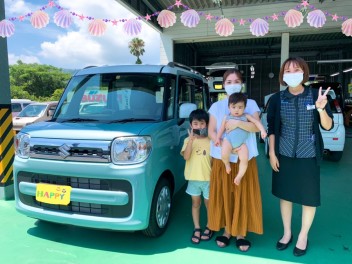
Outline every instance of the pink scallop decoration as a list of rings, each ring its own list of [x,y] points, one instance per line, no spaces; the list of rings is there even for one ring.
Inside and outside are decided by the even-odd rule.
[[[160,26],[166,28],[167,28],[174,25],[173,24],[176,22],[176,17],[175,13],[168,10],[162,10],[159,14],[157,18],[157,20]]]
[[[233,24],[230,20],[226,18],[221,18],[215,25],[215,30],[218,35],[223,36],[229,36],[233,33],[234,29],[234,25]]]
[[[292,9],[290,9],[286,14],[284,18],[284,20],[288,27],[293,28],[294,28],[301,25],[303,22],[303,18],[304,18],[302,13],[296,10]]]
[[[190,28],[195,27],[196,27],[200,20],[200,18],[198,12],[193,9],[188,9],[190,10],[184,11],[181,15],[181,22],[186,26]]]
[[[308,13],[307,17],[307,21],[310,25],[311,26],[317,28],[322,28],[326,21],[326,17],[323,11],[322,11],[318,9],[313,11],[312,11]]]
[[[12,36],[14,34],[15,28],[14,24],[11,21],[4,19],[1,21],[0,22],[0,36],[3,37],[3,38]]]
[[[62,27],[63,28],[67,28],[72,24],[73,20],[72,14],[67,10],[63,10],[56,12],[54,15],[54,23],[58,26]]]
[[[252,35],[257,36],[257,37],[266,35],[269,31],[269,26],[268,22],[260,18],[257,18],[251,23],[250,28],[250,33],[251,31]]]
[[[105,22],[101,19],[95,19],[89,23],[88,28],[89,33],[94,36],[101,36],[105,33],[107,26]]]
[[[30,21],[33,27],[39,29],[46,27],[49,22],[49,15],[46,13],[40,10],[36,11],[31,15]]]
[[[342,28],[342,33],[347,36],[352,36],[352,18],[349,19],[344,22],[343,21]]]
[[[142,26],[140,22],[138,20],[134,19],[129,19],[123,26],[125,32],[130,36],[132,36],[140,34]]]

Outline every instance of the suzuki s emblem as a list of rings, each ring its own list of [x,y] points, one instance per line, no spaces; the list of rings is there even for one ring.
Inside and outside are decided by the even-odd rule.
[[[72,148],[65,144],[61,145],[59,148],[59,152],[58,154],[64,159],[68,157],[69,155],[70,157],[70,151],[69,153],[70,149]]]

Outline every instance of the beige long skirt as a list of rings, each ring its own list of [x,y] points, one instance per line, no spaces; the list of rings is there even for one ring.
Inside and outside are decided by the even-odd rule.
[[[218,159],[212,159],[212,170],[210,182],[210,188],[208,214],[208,225],[211,230],[218,231],[222,228],[226,227],[226,231],[231,233],[232,236],[246,236],[248,231],[259,234],[263,234],[262,208],[262,204],[256,159],[253,158],[249,161],[247,170],[239,186],[235,185],[233,181],[238,171],[238,163],[231,163],[231,173],[229,176],[226,172],[225,167],[222,161]]]

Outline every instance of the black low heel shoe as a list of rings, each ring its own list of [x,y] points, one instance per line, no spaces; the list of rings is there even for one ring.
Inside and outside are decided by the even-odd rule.
[[[284,244],[286,243],[281,243],[280,240],[277,242],[276,246],[277,250],[281,250],[280,251],[287,249],[290,244],[292,243],[293,238],[292,234],[291,237],[289,241],[287,242],[289,243]]]
[[[301,256],[305,255],[308,248],[308,242],[307,240],[307,244],[305,249],[303,250],[296,247],[295,247],[293,251],[293,255],[298,257]]]

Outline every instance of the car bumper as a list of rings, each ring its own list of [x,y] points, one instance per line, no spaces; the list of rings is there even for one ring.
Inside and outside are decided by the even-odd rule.
[[[146,229],[148,225],[151,196],[150,192],[145,181],[146,169],[144,164],[123,167],[110,164],[89,164],[60,162],[54,161],[40,162],[36,160],[24,160],[16,157],[14,165],[15,181],[16,209],[21,213],[27,216],[34,218],[57,223],[73,225],[92,228],[133,231]],[[70,203],[68,206],[47,204],[37,201],[35,197],[38,182],[45,182],[51,184],[55,184],[72,187]],[[32,171],[24,171],[29,168]]]

